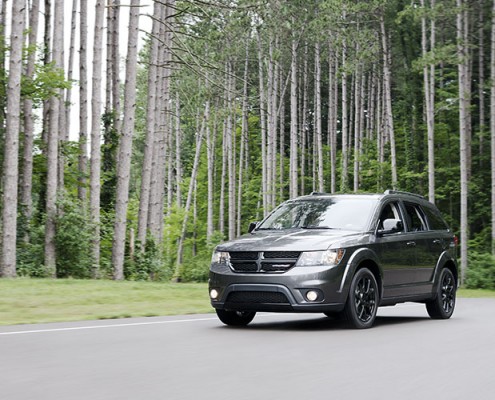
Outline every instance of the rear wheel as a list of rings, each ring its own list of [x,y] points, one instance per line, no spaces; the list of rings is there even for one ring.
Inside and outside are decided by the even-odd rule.
[[[344,310],[345,317],[349,325],[354,328],[361,329],[371,328],[375,320],[379,301],[378,284],[373,274],[368,268],[364,268],[357,271],[352,280],[348,298]]]
[[[219,319],[225,324],[231,326],[246,326],[252,321],[256,314],[256,312],[240,311],[233,311],[223,310],[217,309],[216,312]]]
[[[451,317],[455,308],[456,294],[456,289],[457,287],[454,275],[450,269],[444,268],[441,273],[436,295],[434,299],[426,303],[426,308],[430,317],[434,319],[447,319]]]

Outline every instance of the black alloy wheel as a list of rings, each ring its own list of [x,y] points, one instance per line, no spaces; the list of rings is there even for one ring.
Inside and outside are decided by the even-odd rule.
[[[371,328],[375,321],[379,299],[379,293],[376,278],[370,270],[366,268],[359,269],[352,280],[349,294],[344,311],[347,321],[351,327],[359,329]]]
[[[436,298],[426,303],[427,312],[432,319],[447,319],[451,317],[454,311],[456,299],[456,294],[457,284],[454,276],[451,270],[445,267],[441,272]]]
[[[257,312],[241,311],[235,311],[223,310],[217,309],[216,311],[217,315],[221,322],[222,322],[226,325],[233,326],[245,326],[249,324],[254,318]]]

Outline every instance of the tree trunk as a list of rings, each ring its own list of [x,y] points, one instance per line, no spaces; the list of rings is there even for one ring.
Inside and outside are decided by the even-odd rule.
[[[347,74],[345,70],[346,65],[347,61],[347,47],[345,41],[343,45],[342,56],[342,88],[341,86],[342,94],[342,162],[341,185],[341,192],[346,192],[348,189],[348,109],[347,86]]]
[[[491,84],[490,93],[490,120],[491,142],[491,223],[492,253],[495,257],[495,0],[493,0],[492,10],[491,31],[491,48],[490,71]]]
[[[124,112],[123,129],[120,143],[117,167],[117,177],[114,234],[112,249],[112,256],[113,276],[114,280],[122,280],[124,276],[123,266],[124,260],[127,219],[127,209],[129,194],[130,168],[135,115],[136,99],[137,55],[139,11],[140,0],[132,0],[129,15],[129,29],[128,46],[126,62],[126,79],[124,93]]]
[[[16,277],[16,243],[17,221],[18,177],[18,157],[20,122],[20,105],[22,62],[22,54],[25,7],[24,2],[14,1],[12,5],[12,23],[11,28],[9,74],[7,86],[7,107],[5,141],[4,148],[5,155],[4,160],[3,179],[4,185],[3,189],[2,214],[2,249],[0,269],[0,276],[11,277]]]
[[[156,89],[158,86],[157,72],[160,23],[161,12],[162,6],[158,3],[154,3],[153,22],[152,31],[150,39],[151,40],[148,73],[148,83],[146,121],[146,134],[141,177],[141,186],[139,207],[138,220],[138,232],[137,237],[142,250],[144,250],[148,221],[148,215],[150,195],[151,172],[153,157],[153,151],[155,143],[155,124],[157,111],[156,102]]]
[[[88,160],[87,153],[88,131],[88,91],[87,68],[87,37],[88,33],[87,16],[88,7],[87,0],[80,0],[80,38],[79,61],[79,146],[78,169],[79,174],[78,183],[78,198],[84,203],[86,202],[87,192],[86,186],[87,182],[86,176],[88,172],[87,169]]]
[[[460,140],[460,182],[461,196],[460,221],[461,285],[464,281],[467,268],[467,243],[469,239],[468,226],[468,164],[469,160],[468,149],[468,128],[467,109],[469,105],[469,94],[467,91],[468,58],[467,43],[465,43],[464,31],[467,23],[463,10],[464,0],[457,0],[458,13],[457,16],[457,38],[459,89],[459,118]]]
[[[293,38],[291,48],[291,79],[290,102],[291,123],[290,126],[290,164],[289,168],[290,172],[289,197],[293,198],[298,196],[298,145],[297,140],[298,136],[297,111],[298,107],[297,102],[297,42],[295,38]]]
[[[324,192],[323,167],[323,149],[322,126],[322,119],[321,96],[321,74],[320,51],[320,45],[318,41],[315,46],[315,98],[316,102],[315,109],[315,115],[316,125],[315,129],[316,133],[316,143],[318,166],[317,172],[318,190],[320,192]]]
[[[384,108],[385,112],[385,130],[390,140],[391,162],[392,180],[391,184],[393,189],[396,189],[398,181],[397,176],[397,162],[396,151],[395,136],[393,120],[392,107],[391,87],[390,54],[388,36],[385,28],[384,15],[383,9],[380,15],[380,24],[382,41],[383,59],[384,98],[385,100]]]
[[[33,111],[33,101],[26,97],[23,102],[24,124],[24,131],[23,164],[20,201],[21,205],[21,211],[24,219],[24,223],[28,226],[32,215],[32,189],[33,167],[34,124]],[[29,33],[28,46],[33,47],[37,42],[37,34],[39,22],[40,4],[40,0],[33,0],[31,7],[29,21]],[[28,56],[25,75],[28,80],[34,76],[36,52],[32,51]],[[24,237],[25,241],[29,241],[29,236],[27,232]]]
[[[94,28],[95,32],[93,48],[93,64],[91,114],[92,112],[91,122],[90,177],[90,215],[91,221],[94,227],[94,236],[92,242],[92,274],[95,279],[99,275],[100,254],[100,193],[101,189],[100,180],[101,155],[100,148],[101,114],[101,92],[102,70],[102,50],[104,7],[103,0],[98,0],[95,5],[95,23]]]
[[[59,133],[60,113],[63,108],[60,105],[61,91],[59,90],[57,95],[53,95],[50,99],[50,120],[48,136],[47,157],[47,174],[46,197],[46,214],[45,237],[45,267],[48,275],[52,277],[56,277],[56,248],[55,241],[56,227],[58,176],[58,163],[59,159],[58,155],[59,141],[60,137]],[[63,68],[62,53],[62,49],[63,25],[54,23],[52,61],[56,68]],[[54,5],[54,21],[62,21],[64,13],[63,0],[55,0]]]
[[[263,215],[266,216],[268,208],[268,202],[267,191],[268,193],[267,178],[268,171],[267,162],[267,155],[266,142],[267,138],[266,117],[266,98],[264,86],[264,75],[263,60],[262,45],[259,33],[257,31],[258,51],[258,61],[259,83],[260,122],[261,128],[261,146],[262,168],[262,199]]]

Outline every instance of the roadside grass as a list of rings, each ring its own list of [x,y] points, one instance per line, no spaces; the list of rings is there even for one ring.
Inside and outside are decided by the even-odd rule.
[[[18,278],[16,279],[0,279],[0,325],[7,325],[105,319],[208,313],[213,311],[209,301],[206,283],[185,283],[131,282],[127,281],[119,282],[103,280],[39,279]]]
[[[15,279],[0,279],[0,325],[10,325],[53,322],[159,316],[209,313],[214,311],[209,302],[206,283],[174,283],[114,281],[105,280],[41,279],[19,278]],[[495,291],[485,290],[459,289],[458,297],[476,297],[495,298]]]

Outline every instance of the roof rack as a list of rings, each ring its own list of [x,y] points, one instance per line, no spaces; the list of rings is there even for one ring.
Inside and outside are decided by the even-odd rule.
[[[328,193],[322,192],[318,192],[314,191],[309,194],[312,196],[328,195],[330,194]]]
[[[404,191],[400,191],[387,189],[384,193],[385,195],[394,194],[399,194],[408,195],[416,197],[423,199],[425,199],[425,197],[421,195],[415,193]]]

